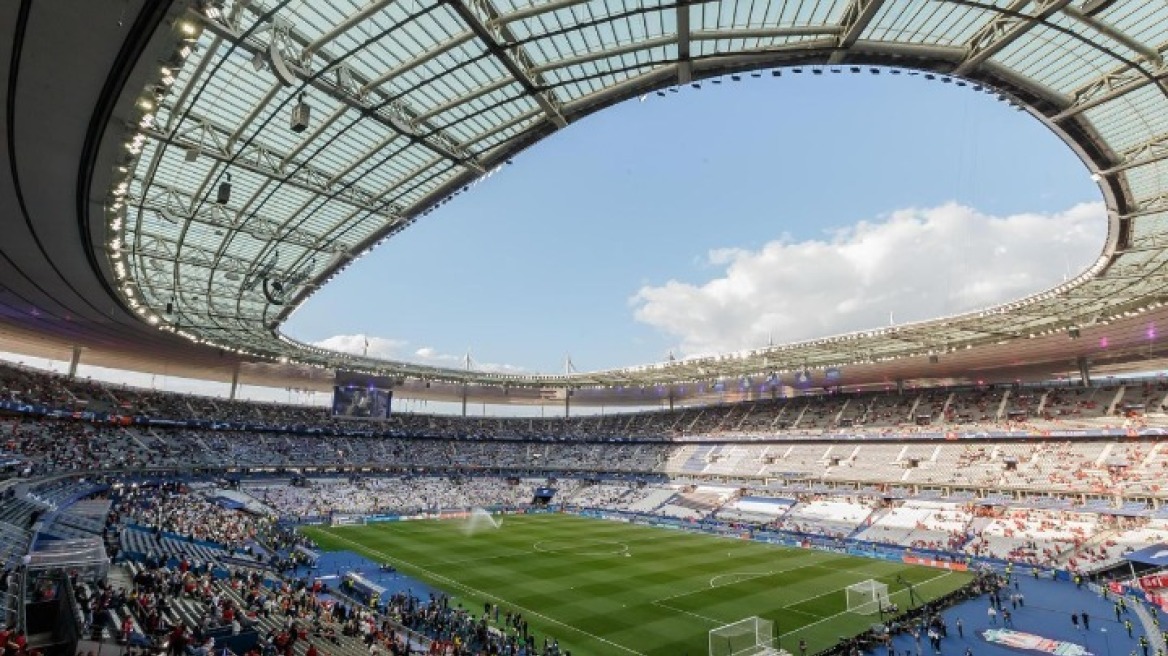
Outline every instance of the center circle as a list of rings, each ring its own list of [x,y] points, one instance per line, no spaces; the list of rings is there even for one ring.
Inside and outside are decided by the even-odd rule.
[[[626,543],[614,540],[596,539],[570,539],[554,540],[542,540],[533,544],[533,549],[540,553],[551,553],[567,555],[590,556],[605,556],[620,555],[629,553],[629,548]]]

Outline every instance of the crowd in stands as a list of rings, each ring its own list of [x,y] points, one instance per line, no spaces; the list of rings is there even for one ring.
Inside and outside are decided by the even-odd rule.
[[[215,542],[230,549],[245,550],[250,542],[271,523],[269,519],[228,509],[205,496],[187,493],[181,486],[169,485],[158,487],[133,487],[123,490],[112,510],[113,521],[125,521],[160,532],[166,532],[196,540]]]
[[[1142,427],[1151,424],[1168,426],[1165,416],[1168,381],[1161,379],[1125,383],[1111,382],[1088,388],[1066,386],[1028,387],[1006,385],[937,389],[910,389],[844,393],[839,390],[825,390],[785,398],[776,396],[737,403],[646,412],[560,418],[472,418],[419,414],[393,414],[387,421],[374,423],[333,418],[326,407],[237,401],[153,391],[69,378],[8,365],[0,365],[0,398],[58,408],[180,420],[208,420],[274,427],[377,433],[389,435],[489,439],[566,440],[583,439],[672,439],[680,436],[743,437],[776,435],[874,434],[994,430],[1043,430]]]
[[[496,608],[466,609],[439,595],[424,600],[397,593],[377,612],[339,596],[323,597],[320,582],[298,576],[304,571],[277,561],[264,547],[285,552],[304,540],[271,520],[278,514],[352,512],[364,508],[392,512],[527,504],[533,488],[555,485],[558,503],[581,508],[600,508],[674,516],[669,508],[689,508],[694,522],[710,521],[724,508],[748,499],[743,508],[763,509],[767,519],[754,523],[755,530],[790,531],[839,539],[860,539],[1007,559],[1020,564],[1037,564],[1091,570],[1116,562],[1125,551],[1168,538],[1168,519],[1094,512],[1084,508],[1025,507],[1009,501],[903,498],[888,488],[860,493],[784,491],[767,486],[636,481],[603,478],[409,477],[340,475],[305,479],[271,478],[240,482],[238,492],[260,500],[269,510],[246,512],[216,502],[225,490],[214,485],[120,485],[100,494],[111,496],[110,531],[145,530],[178,537],[137,561],[126,563],[127,579],[80,589],[86,625],[112,630],[121,642],[165,649],[175,656],[209,656],[222,647],[248,645],[236,653],[258,656],[354,656],[403,654],[425,642],[434,653],[558,654],[555,640],[532,637],[521,617]],[[33,486],[25,500],[68,499],[68,486],[56,481]],[[197,558],[175,546],[191,540],[215,542],[224,547]],[[354,506],[350,498],[364,496],[364,505]]]
[[[271,427],[368,430],[369,424],[334,420],[320,408],[237,402],[123,388],[0,366],[0,399],[117,414],[255,424],[246,430],[109,424],[14,415],[0,417],[5,476],[19,481],[0,502],[0,558],[10,568],[39,531],[59,537],[122,536],[106,544],[141,548],[140,559],[126,563],[125,578],[77,586],[85,625],[112,630],[121,643],[162,648],[174,656],[211,656],[228,644],[242,656],[393,656],[423,647],[442,654],[490,653],[559,656],[556,640],[531,635],[522,616],[494,606],[468,610],[439,594],[425,599],[394,593],[377,612],[337,595],[325,598],[319,581],[301,577],[299,547],[315,547],[276,519],[383,513],[404,514],[528,505],[536,487],[555,488],[554,503],[572,508],[637,513],[693,524],[723,522],[762,531],[889,544],[1085,571],[1111,566],[1132,550],[1168,539],[1168,512],[1143,500],[1162,497],[1162,482],[1168,478],[1168,444],[1160,440],[1087,440],[1019,439],[981,442],[896,440],[894,436],[961,429],[1092,427],[1142,425],[1163,413],[1168,386],[1161,382],[1082,388],[982,388],[804,396],[671,411],[558,419],[462,418],[397,414],[373,436],[308,434]],[[201,487],[176,483],[139,485],[111,471],[138,472],[162,468],[214,471]],[[882,440],[668,441],[677,437],[821,437],[854,432],[877,432]],[[107,513],[99,519],[59,511],[85,495],[105,499]],[[280,468],[332,468],[331,473],[292,475]],[[247,512],[222,499],[227,493],[250,501]],[[0,643],[18,644],[24,636],[0,631]],[[238,473],[241,468],[265,469],[265,474]]]

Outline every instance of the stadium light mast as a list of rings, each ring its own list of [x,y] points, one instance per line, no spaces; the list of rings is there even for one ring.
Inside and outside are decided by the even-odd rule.
[[[570,401],[572,394],[572,387],[569,385],[565,385],[564,390],[564,416],[567,420],[570,416]],[[569,376],[576,371],[570,355],[566,353],[565,356],[564,368],[565,376]]]
[[[472,363],[470,350],[468,346],[464,359],[465,372],[467,372],[468,376],[463,378],[462,387],[462,416],[467,417],[468,386],[469,373],[471,370]]]

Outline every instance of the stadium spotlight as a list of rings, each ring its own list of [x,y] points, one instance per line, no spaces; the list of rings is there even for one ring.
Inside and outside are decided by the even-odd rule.
[[[231,189],[231,183],[232,177],[230,173],[226,173],[226,180],[219,185],[217,196],[217,203],[221,205],[225,205],[230,201]]]
[[[293,107],[290,122],[290,127],[293,132],[300,133],[307,129],[309,125],[311,112],[310,106],[305,102],[305,94],[300,94],[300,102]]]

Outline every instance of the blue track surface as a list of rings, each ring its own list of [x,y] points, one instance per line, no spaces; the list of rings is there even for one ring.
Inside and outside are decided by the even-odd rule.
[[[340,576],[348,572],[356,572],[368,580],[386,589],[386,596],[391,596],[399,592],[406,592],[425,601],[431,592],[439,592],[422,582],[399,572],[391,573],[381,571],[379,564],[351,551],[324,552],[312,573],[316,576],[322,578],[330,588],[339,587]],[[297,575],[302,576],[305,570],[301,569]]]
[[[1012,613],[1012,629],[1051,639],[1077,644],[1096,656],[1143,656],[1138,641],[1144,628],[1132,609],[1117,622],[1114,607],[1114,596],[1106,600],[1083,585],[1081,589],[1069,582],[1039,580],[1023,575],[1016,578],[1025,606],[1013,609],[1008,598],[1013,589],[1003,592],[1003,607]],[[1015,656],[1040,652],[1010,648],[988,642],[981,636],[986,629],[1003,628],[1000,614],[996,625],[991,625],[987,611],[989,604],[989,596],[983,596],[954,607],[944,613],[950,636],[942,642],[940,654],[959,656],[969,648],[975,656]],[[929,656],[931,650],[927,638],[922,636],[920,652],[911,636],[901,635],[894,642],[898,655]],[[1081,624],[1076,628],[1071,619],[1071,613],[1088,613],[1090,629],[1085,631]],[[1149,612],[1158,614],[1162,625],[1168,629],[1168,616],[1149,607]],[[958,637],[955,625],[959,617],[964,625],[964,638]],[[1130,619],[1133,627],[1132,637],[1128,638],[1123,619]],[[885,651],[882,647],[876,652],[878,656],[884,656]],[[1149,656],[1155,656],[1155,648],[1149,648]]]

